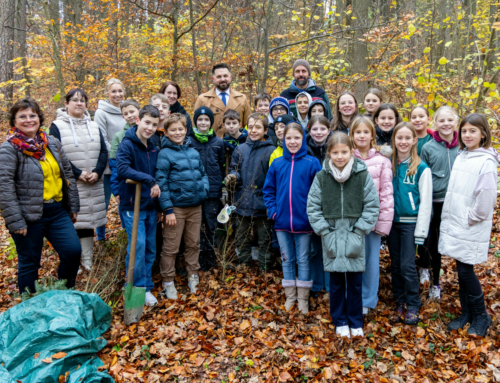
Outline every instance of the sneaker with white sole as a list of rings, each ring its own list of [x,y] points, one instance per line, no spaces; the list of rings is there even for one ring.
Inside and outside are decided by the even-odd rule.
[[[421,284],[425,284],[426,282],[430,282],[430,276],[429,269],[420,267],[419,270],[420,285]]]
[[[151,292],[146,292],[145,297],[145,304],[148,306],[155,306],[158,302],[157,300]]]
[[[340,335],[341,337],[345,337],[350,338],[350,330],[349,326],[345,325],[347,326],[340,326],[336,327],[336,334]]]
[[[192,274],[188,281],[188,286],[191,292],[191,293],[196,294],[197,290],[197,287],[199,283],[199,276],[196,274]]]
[[[362,337],[364,336],[363,329],[364,328],[359,328],[355,329],[350,329],[351,335],[353,337],[358,337],[358,336]]]
[[[429,299],[441,300],[440,299],[440,295],[441,297],[440,291],[440,287],[438,286],[431,286],[429,289]]]
[[[165,296],[169,299],[177,300],[178,298],[177,291],[174,283],[168,284],[166,283],[167,282],[163,283],[163,292]]]
[[[362,314],[364,315],[368,315],[368,314],[370,310],[371,309],[367,307],[363,307],[363,309]]]

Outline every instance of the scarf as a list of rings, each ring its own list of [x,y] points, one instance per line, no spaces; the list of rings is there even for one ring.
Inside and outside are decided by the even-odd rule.
[[[43,130],[39,129],[34,139],[27,137],[22,131],[18,129],[13,127],[8,131],[7,135],[6,140],[9,141],[14,148],[19,151],[38,160],[45,161],[45,151],[48,145],[48,138],[46,134]]]
[[[346,165],[342,171],[335,167],[331,159],[329,160],[329,164],[333,175],[336,181],[340,183],[342,183],[348,180],[351,174],[352,169],[354,161],[354,157],[351,157],[349,161]]]
[[[440,137],[438,131],[433,131],[432,135],[436,142],[445,142],[445,144],[446,148],[450,149],[455,147],[458,146],[458,132],[456,131],[454,131],[453,136],[451,143],[449,143]]]
[[[207,133],[203,134],[198,131],[199,130],[195,128],[194,131],[195,138],[201,143],[206,143],[211,135],[213,135],[213,129],[210,129]]]

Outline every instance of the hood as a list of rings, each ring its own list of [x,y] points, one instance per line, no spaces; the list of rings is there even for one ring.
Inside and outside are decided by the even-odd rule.
[[[307,115],[307,118],[310,119],[311,117],[311,113],[312,107],[319,104],[323,106],[324,111],[324,115],[328,120],[328,114],[326,104],[323,100],[315,100],[310,103],[309,108]]]
[[[79,125],[85,125],[87,121],[91,121],[90,114],[86,110],[83,116],[83,118],[79,119],[70,117],[68,113],[66,108],[58,108],[57,111],[56,120],[60,120],[69,123],[70,118],[74,124]]]
[[[367,166],[364,161],[361,160],[355,157],[354,159],[354,163],[352,169],[351,174],[360,172],[368,169]],[[330,159],[326,156],[323,162],[323,169],[328,173],[333,175],[329,162],[330,162]]]
[[[124,139],[128,139],[140,146],[138,147],[144,148],[144,145],[139,138],[136,133],[137,131],[137,125],[134,125],[134,126],[127,130],[125,134]],[[147,151],[151,150],[154,146],[150,137],[147,141]]]
[[[307,140],[305,132],[303,128],[303,136],[302,145],[295,155],[295,159],[303,158],[303,157],[307,155]],[[283,156],[286,160],[291,161],[292,159],[292,155],[286,146],[286,141],[284,137],[283,140]]]
[[[186,136],[184,140],[183,141],[182,145],[178,145],[173,143],[167,136],[163,136],[162,140],[161,141],[161,149],[167,148],[179,151],[183,149],[184,148],[188,148],[190,143],[190,138]]]
[[[315,142],[309,133],[306,138],[307,142],[307,145],[313,148],[319,148],[319,147]],[[327,137],[325,143],[321,146],[326,146],[333,133],[331,130]]]
[[[443,139],[441,137],[438,132],[439,131],[433,131],[432,133],[432,137],[433,137],[435,141],[440,143],[442,142],[445,144],[446,148],[450,149],[455,147],[458,146],[458,132],[456,131],[453,132],[453,138],[451,143],[449,143]]]
[[[306,91],[310,91],[315,90],[316,84],[314,80],[310,78],[309,78],[307,86],[305,89],[301,89],[296,86],[296,83],[295,78],[292,82],[290,86],[290,90],[295,93],[295,92],[298,93]]]
[[[378,127],[378,125],[374,128],[376,128],[376,132],[377,136],[385,138],[388,138],[389,142],[392,137],[392,136],[394,129],[394,128],[387,132],[384,131]]]
[[[498,163],[500,157],[498,153],[494,148],[490,147],[491,148],[479,148],[472,151],[468,151],[467,148],[464,152],[468,152],[468,156],[478,157],[479,156],[487,156]]]
[[[122,116],[121,108],[113,106],[109,101],[110,100],[100,100],[98,103],[98,109],[100,109],[110,114],[118,115]]]

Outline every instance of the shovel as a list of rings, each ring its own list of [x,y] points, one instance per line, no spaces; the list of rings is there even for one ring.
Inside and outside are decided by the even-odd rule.
[[[126,184],[135,184],[136,188],[134,210],[132,234],[129,259],[127,281],[127,285],[124,291],[124,315],[125,325],[129,325],[133,323],[138,323],[142,315],[145,303],[145,299],[146,287],[136,287],[133,285],[134,277],[135,262],[137,241],[139,220],[141,197],[141,183],[133,180],[127,179]]]

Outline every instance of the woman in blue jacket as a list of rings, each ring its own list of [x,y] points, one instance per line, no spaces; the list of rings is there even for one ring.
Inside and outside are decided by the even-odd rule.
[[[309,223],[306,206],[309,191],[316,174],[322,169],[318,160],[307,154],[307,144],[303,128],[295,122],[289,122],[285,128],[284,135],[283,156],[274,160],[267,175],[263,190],[264,198],[269,218],[275,220],[275,227],[282,256],[282,263],[284,278],[282,282],[286,297],[285,307],[287,311],[298,301],[298,310],[304,314],[308,313],[309,292],[312,286],[309,251],[313,231]],[[296,269],[295,264],[297,264],[298,272],[298,279],[296,280]]]

